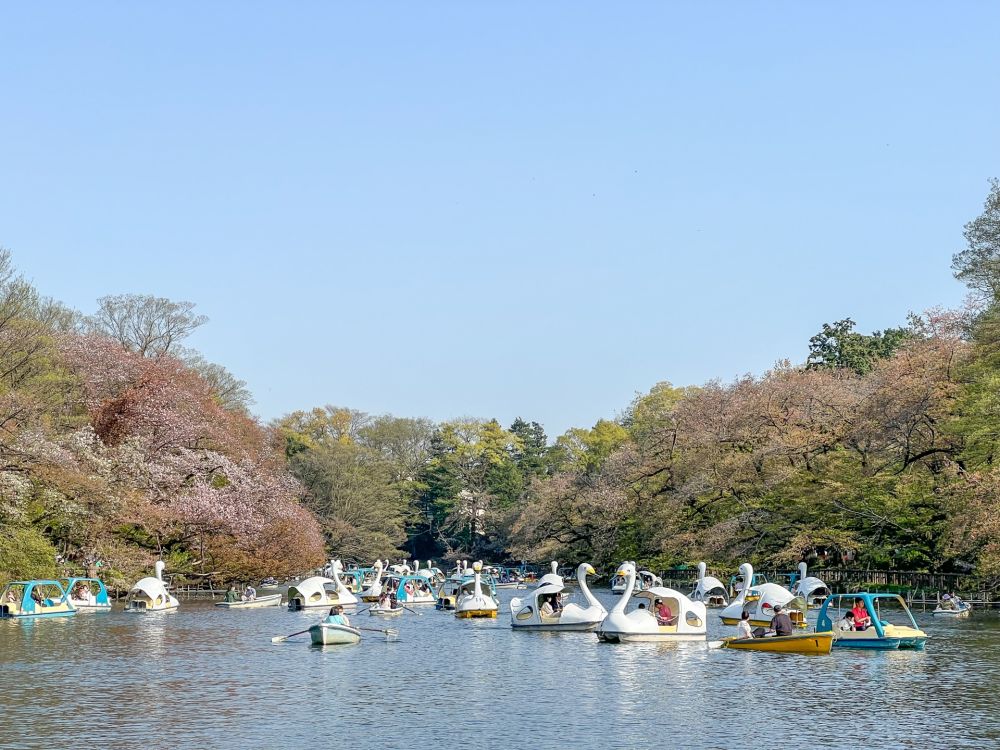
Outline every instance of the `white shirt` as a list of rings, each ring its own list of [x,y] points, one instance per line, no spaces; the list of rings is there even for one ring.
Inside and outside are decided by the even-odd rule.
[[[749,620],[740,620],[737,626],[737,638],[752,638],[753,636],[752,629]]]

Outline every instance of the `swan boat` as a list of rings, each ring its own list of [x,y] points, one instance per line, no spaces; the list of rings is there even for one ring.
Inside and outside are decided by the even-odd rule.
[[[635,579],[632,585],[632,591],[637,592],[649,589],[656,586],[662,586],[662,579],[650,571],[646,570],[637,570]],[[626,577],[619,574],[613,577],[611,581],[611,590],[613,594],[620,595],[625,594],[626,584]],[[635,566],[634,562],[630,563]]]
[[[134,584],[128,593],[125,602],[125,612],[139,613],[159,611],[173,611],[179,607],[179,602],[167,589],[161,577],[166,564],[162,561],[157,561],[154,566],[155,576],[142,578]]]
[[[616,575],[626,577],[626,591],[597,628],[598,639],[605,642],[623,642],[705,640],[707,629],[705,603],[692,601],[681,592],[660,586],[655,586],[633,594],[633,586],[637,570],[632,562],[626,562],[619,569]],[[661,623],[652,610],[662,601],[669,607],[672,617],[670,623]],[[633,598],[639,606],[626,614],[626,608]]]
[[[738,568],[743,582],[738,595],[719,615],[725,625],[737,625],[744,610],[750,611],[750,625],[768,628],[774,615],[774,606],[779,605],[786,611],[795,627],[805,629],[807,606],[804,599],[797,597],[777,583],[764,583],[748,586],[746,582],[755,581],[752,564],[744,563]]]
[[[383,562],[377,559],[374,565],[375,577],[366,587],[361,590],[359,597],[362,601],[368,603],[373,602],[377,602],[381,595],[382,591],[382,580],[384,572]]]
[[[253,609],[274,606],[280,606],[282,602],[282,594],[277,594],[260,596],[253,599],[244,601],[228,602],[223,601],[214,603],[216,607],[220,607],[226,609]]]
[[[309,628],[310,637],[313,645],[341,645],[354,644],[361,641],[361,631],[350,626],[328,623],[319,623]]]
[[[792,595],[803,598],[808,606],[819,607],[832,592],[826,583],[821,578],[808,576],[807,564],[803,561],[798,564],[798,572],[791,590]]]
[[[830,595],[820,609],[815,628],[817,633],[833,633],[835,647],[879,649],[924,649],[927,637],[926,633],[919,629],[904,599],[896,594],[862,593]],[[872,624],[864,630],[841,630],[838,623],[833,622],[835,616],[839,622],[841,614],[851,609],[851,603],[862,602]],[[903,624],[895,624],[887,619],[890,615]],[[883,603],[890,606],[883,607]]]
[[[731,599],[737,598],[745,585],[741,575],[738,574],[731,577],[729,583],[729,591]],[[752,575],[752,587],[757,587],[768,582],[767,577],[759,572]]]
[[[456,565],[456,570],[441,583],[436,594],[435,608],[439,610],[453,610],[461,587],[462,582],[467,576],[471,578],[473,570],[466,568],[466,561],[458,561]]]
[[[61,582],[54,580],[30,580],[9,582],[0,593],[0,618],[31,618],[71,616],[78,612],[71,602],[69,595]]]
[[[318,607],[330,607],[335,605],[348,606],[357,604],[357,599],[340,578],[340,565],[338,561],[333,567],[334,579],[318,576],[312,576],[288,588],[288,610],[294,610]]]
[[[112,607],[107,590],[103,582],[95,578],[73,577],[65,579],[61,579],[64,589],[68,593],[70,601],[74,608],[81,611],[110,611]]]
[[[782,653],[817,654],[831,654],[834,638],[832,633],[797,633],[786,636],[769,636],[757,638],[748,638],[728,637],[722,639],[721,647],[731,649],[765,651]]]
[[[947,599],[943,599],[932,612],[932,615],[957,619],[970,616],[972,609],[972,605],[954,596]]]
[[[586,576],[595,574],[594,568],[588,563],[582,563],[577,569],[577,576],[581,593],[589,606],[583,607],[574,603],[567,603],[551,616],[547,618],[541,614],[542,603],[545,597],[552,596],[561,597],[566,588],[563,583],[541,582],[524,598],[515,598],[510,602],[511,626],[517,630],[562,631],[586,631],[593,630],[607,617],[607,611],[591,592],[586,582]]]
[[[483,566],[481,560],[473,564],[473,575],[462,580],[455,603],[455,616],[461,618],[496,618],[499,610],[499,601],[494,593],[492,576],[484,579],[482,572]]]
[[[698,580],[689,597],[694,601],[699,601],[711,608],[724,607],[729,604],[726,588],[719,579],[711,576],[706,576],[707,567],[705,562],[699,562],[697,567],[698,571]]]

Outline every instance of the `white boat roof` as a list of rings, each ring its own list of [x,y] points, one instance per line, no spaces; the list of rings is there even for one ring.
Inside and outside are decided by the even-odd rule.
[[[333,579],[321,576],[314,576],[305,579],[290,587],[297,589],[300,593],[307,594],[316,591],[322,591],[327,584],[337,585]]]
[[[151,598],[158,596],[169,596],[164,583],[160,579],[151,576],[141,579],[133,585],[129,593],[140,592],[144,593]]]
[[[633,597],[638,597],[651,599],[662,598],[673,598],[685,600],[689,597],[675,590],[660,586],[655,586],[635,593],[634,592]]]
[[[543,584],[536,587],[532,592],[535,597],[540,596],[559,593],[565,590],[565,587],[562,583],[558,584],[553,584]]]
[[[724,584],[717,578],[710,576],[706,576],[699,582],[703,591],[710,591],[716,588],[720,588],[725,590]]]

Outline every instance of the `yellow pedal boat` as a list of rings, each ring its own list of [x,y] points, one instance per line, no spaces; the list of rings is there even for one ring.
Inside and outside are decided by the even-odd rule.
[[[786,636],[767,636],[758,638],[742,639],[735,637],[727,637],[722,640],[722,648],[763,651],[782,653],[817,654],[828,654],[832,652],[833,638],[833,633],[797,633]]]

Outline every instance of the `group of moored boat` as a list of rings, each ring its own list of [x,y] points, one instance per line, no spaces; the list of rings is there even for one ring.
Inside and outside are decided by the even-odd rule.
[[[706,564],[698,563],[698,579],[689,595],[662,585],[662,579],[626,560],[611,578],[611,592],[621,596],[609,611],[593,594],[586,579],[596,574],[589,562],[562,573],[555,561],[524,595],[510,600],[510,626],[517,631],[594,631],[600,641],[614,643],[707,640],[707,608],[718,609],[722,624],[737,625],[745,613],[759,637],[727,637],[716,644],[729,649],[803,653],[829,653],[834,646],[877,649],[924,648],[927,636],[918,626],[901,595],[873,593],[833,594],[822,580],[809,574],[805,563],[801,563],[796,574],[788,575],[790,588],[766,580],[745,562],[727,586],[708,574]],[[331,560],[323,572],[288,586],[288,610],[367,606],[364,610],[374,617],[398,617],[413,604],[431,604],[460,618],[497,618],[501,606],[496,591],[505,584],[528,589],[529,582],[512,570],[461,561],[448,576],[429,562],[395,565],[378,559],[370,568],[352,566],[346,570],[340,560]],[[111,605],[105,585],[96,577],[10,582],[0,595],[0,617],[51,617],[71,615],[80,610],[110,610]],[[125,612],[175,611],[179,605],[163,580],[163,561],[155,564],[155,575],[141,579],[127,592]],[[324,645],[355,643],[361,639],[360,629],[343,623],[323,622],[309,629],[313,643]],[[282,594],[257,595],[251,590],[240,599],[218,602],[216,606],[232,609],[252,609],[281,605]],[[779,610],[787,614],[793,629],[805,631],[807,610],[819,607],[814,631],[760,635]],[[957,618],[968,617],[972,606],[955,596],[945,595],[933,615]],[[841,616],[852,606],[867,626],[858,629]],[[570,584],[575,583],[584,602],[568,602]]]

